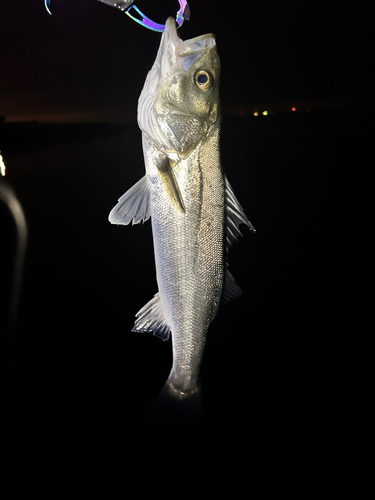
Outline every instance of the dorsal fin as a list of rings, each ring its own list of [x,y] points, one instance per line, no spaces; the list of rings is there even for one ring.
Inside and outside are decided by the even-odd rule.
[[[222,298],[223,303],[226,303],[242,295],[242,290],[238,284],[236,283],[234,278],[227,268],[226,270],[224,288]],[[228,268],[228,263],[227,266]]]
[[[234,241],[237,241],[237,238],[243,235],[239,229],[239,224],[244,224],[248,226],[251,231],[255,232],[255,229],[245,214],[242,207],[237,199],[229,182],[225,174],[225,191],[226,205],[227,223],[226,246],[227,252]]]
[[[226,175],[224,175],[225,181],[226,218],[227,225],[226,230],[226,248],[227,252],[234,241],[237,241],[238,237],[243,235],[239,229],[239,224],[245,224],[251,231],[255,232],[255,229],[245,214],[238,200],[235,195]],[[241,289],[228,269],[228,262],[226,262],[226,270],[224,288],[222,298],[224,303],[242,295],[242,291]]]
[[[123,195],[119,199],[117,205],[112,210],[109,215],[109,220],[112,224],[125,225],[129,224],[132,220],[133,225],[147,220],[150,216],[150,193],[146,176],[144,176]]]

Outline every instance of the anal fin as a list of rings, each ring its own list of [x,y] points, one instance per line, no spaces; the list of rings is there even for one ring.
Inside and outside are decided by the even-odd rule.
[[[164,310],[158,293],[136,314],[136,318],[132,332],[153,332],[154,335],[164,340],[168,340],[169,338],[171,329],[166,320]]]

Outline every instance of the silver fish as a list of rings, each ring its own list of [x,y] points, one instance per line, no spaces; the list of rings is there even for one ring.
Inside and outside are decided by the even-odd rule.
[[[109,216],[111,224],[137,224],[151,217],[158,288],[158,293],[137,313],[133,332],[150,332],[166,341],[172,335],[173,366],[162,392],[180,401],[189,399],[200,392],[199,375],[208,328],[216,314],[221,300],[227,301],[241,294],[241,290],[227,269],[225,251],[240,234],[239,226],[242,222],[254,231],[222,170],[219,145],[220,128],[219,89],[220,64],[214,34],[206,34],[183,42],[177,34],[174,19],[168,18],[154,65],[149,72],[139,99],[138,112],[138,123],[142,133],[146,175],[121,197]]]

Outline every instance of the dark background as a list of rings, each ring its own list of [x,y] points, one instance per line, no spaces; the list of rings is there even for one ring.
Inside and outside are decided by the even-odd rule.
[[[312,2],[266,0],[251,2],[240,0],[230,4],[191,0],[191,21],[184,24],[180,32],[184,39],[210,32],[215,32],[223,71],[221,94],[224,108],[229,112],[264,102],[276,104],[292,101],[305,102],[311,107],[322,101],[325,105],[374,101],[373,91],[374,5],[370,0],[360,0],[354,3],[319,0]],[[144,29],[118,10],[95,0],[51,0],[52,17],[47,14],[43,0],[33,0],[20,5],[12,0],[2,0],[0,22],[0,114],[11,120],[70,121],[135,121],[137,101],[147,73],[154,60],[159,42],[159,35]],[[140,0],[136,3],[145,13],[160,23],[176,12],[177,0]]]
[[[201,426],[174,428],[143,420],[170,370],[171,345],[149,335],[130,333],[135,313],[154,295],[156,286],[150,225],[114,228],[106,219],[117,198],[144,174],[140,134],[135,122],[137,99],[159,43],[159,35],[144,30],[117,11],[93,1],[54,1],[52,18],[44,14],[42,1],[20,6],[5,0],[1,20],[0,113],[8,117],[0,127],[0,146],[7,168],[6,182],[13,187],[25,211],[29,235],[12,366],[6,365],[1,397],[1,434],[4,463],[1,485],[4,498],[125,498],[136,486],[138,494],[197,494],[289,498],[371,499],[375,491],[374,423],[373,400],[375,382],[373,328],[373,199],[372,177],[373,107],[371,70],[373,5],[362,1],[354,5],[314,3],[241,2],[221,10],[212,2],[191,2],[192,20],[181,29],[183,39],[214,30],[222,63],[223,124],[221,146],[223,165],[236,194],[258,232],[248,233],[230,250],[230,270],[244,290],[243,297],[221,308],[210,329],[202,373],[204,412]],[[14,236],[7,210],[1,205],[2,319],[4,336]],[[104,123],[51,125],[6,122],[37,119],[41,122],[87,121]],[[251,111],[264,106],[275,113],[254,118]],[[152,15],[146,0],[138,5]],[[291,102],[300,103],[296,112],[289,111]]]

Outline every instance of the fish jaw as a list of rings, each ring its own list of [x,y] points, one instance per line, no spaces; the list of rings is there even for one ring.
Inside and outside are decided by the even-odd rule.
[[[219,107],[219,86],[220,62],[217,54],[215,36],[211,34],[207,34],[183,41],[178,35],[173,18],[169,18],[166,23],[166,30],[162,36],[158,52],[153,66],[148,75],[143,89],[139,99],[138,112],[138,123],[140,128],[155,144],[162,151],[175,162],[188,156],[208,133],[212,125],[218,122],[220,116]],[[212,81],[210,88],[203,91],[197,85],[195,77],[200,68],[208,72]]]

